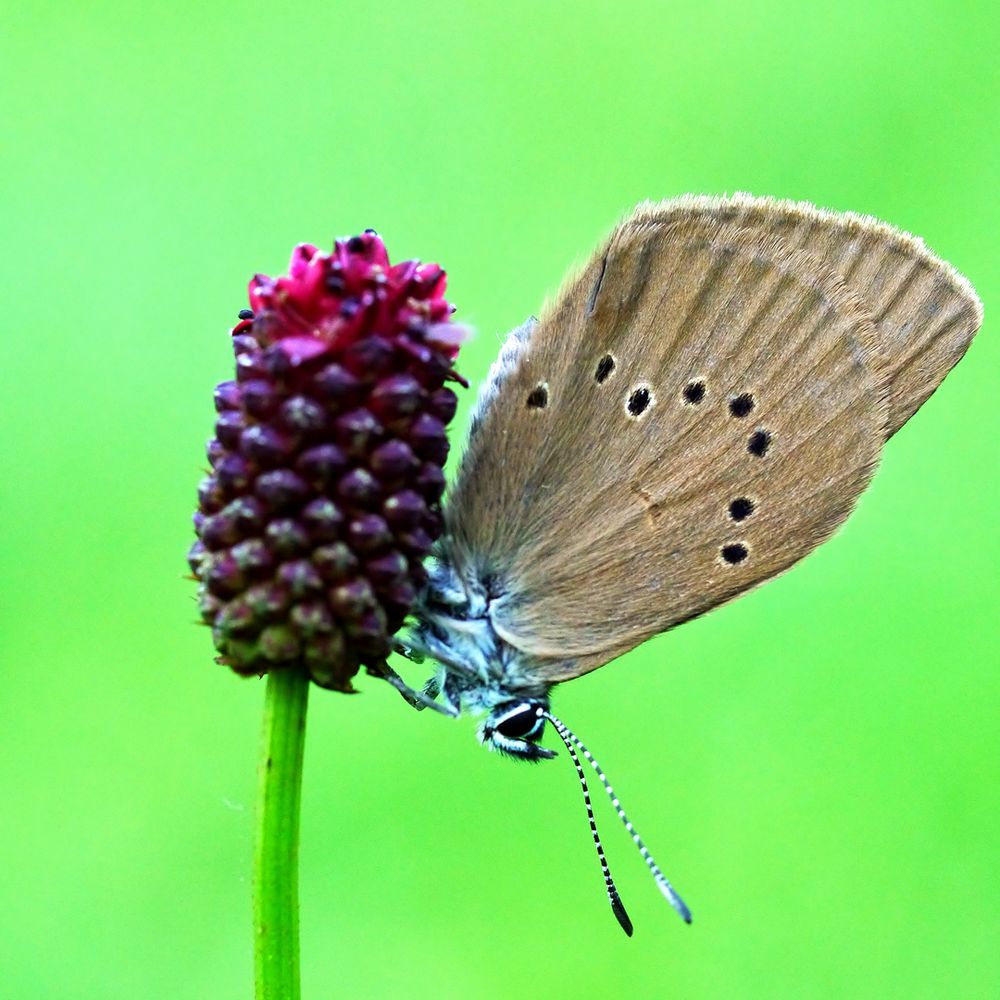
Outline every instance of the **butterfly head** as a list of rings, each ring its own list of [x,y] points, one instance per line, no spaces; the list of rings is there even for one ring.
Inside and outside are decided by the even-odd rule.
[[[479,731],[480,741],[492,749],[512,758],[534,761],[555,757],[554,751],[542,747],[539,742],[545,728],[547,704],[539,699],[515,699],[496,705],[490,712]]]

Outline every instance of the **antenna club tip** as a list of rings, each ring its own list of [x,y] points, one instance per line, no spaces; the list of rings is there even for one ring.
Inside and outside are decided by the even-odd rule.
[[[611,903],[614,914],[620,925],[628,937],[632,938],[634,927],[616,892],[611,898]]]

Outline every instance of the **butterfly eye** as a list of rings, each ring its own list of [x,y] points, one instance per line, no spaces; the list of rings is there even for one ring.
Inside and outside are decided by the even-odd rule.
[[[537,716],[534,706],[530,704],[525,704],[512,713],[505,716],[495,725],[495,729],[503,736],[513,739],[531,739],[540,736],[545,721]]]

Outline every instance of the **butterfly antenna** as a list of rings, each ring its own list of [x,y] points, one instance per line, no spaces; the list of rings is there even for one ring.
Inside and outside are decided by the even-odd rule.
[[[622,903],[611,874],[604,852],[597,828],[584,770],[572,742],[567,736],[568,730],[550,716],[546,715],[549,720],[553,722],[575,765],[582,788],[590,827],[604,878],[607,893],[614,914],[622,928],[630,938],[633,933],[633,925]]]
[[[614,909],[617,894],[614,890],[597,834],[581,766],[574,750],[574,745],[593,768],[607,793],[616,812],[634,842],[662,893],[687,924],[692,922],[691,912],[659,868],[626,814],[605,774],[598,763],[578,737],[557,718],[548,712],[544,712],[544,717],[551,722],[573,759],[583,784],[593,832],[609,886],[609,896],[613,891],[612,904]],[[625,931],[631,934],[630,923]]]

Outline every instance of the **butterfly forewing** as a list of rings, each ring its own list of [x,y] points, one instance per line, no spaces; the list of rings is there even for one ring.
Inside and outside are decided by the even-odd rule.
[[[873,472],[888,429],[888,377],[869,314],[833,271],[807,252],[707,215],[662,222],[644,213],[622,225],[532,331],[479,420],[448,508],[452,556],[460,567],[490,581],[493,627],[512,644],[543,659],[542,677],[554,681],[576,675],[782,571],[827,537],[848,513]]]
[[[926,400],[962,356],[982,322],[982,306],[968,282],[946,262],[934,255],[919,239],[868,216],[819,210],[808,203],[739,195],[729,198],[690,196],[664,203],[641,206],[632,224],[665,224],[691,218],[713,219],[763,235],[777,235],[790,247],[800,247],[833,269],[862,300],[873,319],[890,381],[889,435],[895,433]]]

